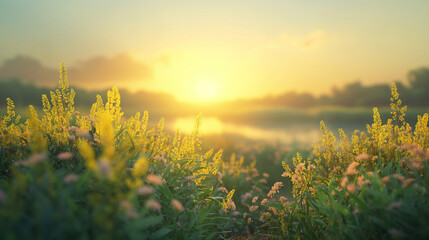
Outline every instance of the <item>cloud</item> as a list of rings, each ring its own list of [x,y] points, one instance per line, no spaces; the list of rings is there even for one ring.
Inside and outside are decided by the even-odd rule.
[[[153,73],[152,68],[147,64],[137,61],[127,54],[121,54],[111,58],[100,56],[79,62],[72,66],[67,66],[69,79],[71,83],[84,87],[109,86],[113,85],[147,80],[152,78]],[[50,86],[54,86],[58,81],[59,77],[59,73],[57,69],[53,69],[45,66],[38,60],[34,58],[26,56],[17,56],[5,61],[0,68],[0,79],[6,79],[17,78],[24,82],[32,82],[39,85]]]
[[[265,46],[265,48],[272,48],[291,47],[307,49],[320,45],[325,41],[328,35],[326,31],[322,30],[316,30],[303,35],[296,35],[285,33],[280,35],[274,39],[268,42]]]
[[[26,56],[17,56],[5,61],[0,68],[0,79],[8,79],[17,78],[25,82],[32,82],[37,83],[43,85],[47,85],[51,86],[58,81],[59,72],[56,70],[48,68],[43,65],[37,60],[33,58]]]
[[[148,65],[137,61],[127,54],[121,54],[110,58],[102,56],[92,58],[88,60],[79,62],[70,69],[70,78],[75,78],[77,82],[82,83],[88,82],[91,83],[104,83],[129,82],[147,80],[151,78],[153,74],[151,67]]]
[[[312,47],[316,45],[320,44],[326,39],[327,35],[327,34],[325,31],[321,30],[317,30],[308,34],[302,43],[303,47],[307,48]]]
[[[170,67],[171,65],[172,60],[170,55],[166,54],[164,54],[160,56],[155,60],[155,62],[160,64],[165,67]]]

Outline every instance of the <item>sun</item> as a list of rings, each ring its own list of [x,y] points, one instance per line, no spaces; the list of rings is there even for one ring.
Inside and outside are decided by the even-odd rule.
[[[205,79],[198,82],[197,81],[196,88],[195,87],[197,97],[201,100],[214,100],[217,98],[218,92],[218,86],[216,82],[210,79]]]

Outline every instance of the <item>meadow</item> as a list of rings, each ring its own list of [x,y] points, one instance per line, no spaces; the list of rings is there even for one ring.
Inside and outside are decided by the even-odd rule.
[[[162,118],[155,124],[150,124],[149,112],[137,113],[124,120],[119,91],[115,88],[108,91],[106,100],[99,96],[86,115],[78,111],[74,103],[76,93],[69,85],[66,68],[62,63],[60,70],[61,77],[57,88],[48,95],[42,95],[43,108],[39,112],[32,106],[28,107],[25,121],[15,112],[13,99],[7,99],[6,112],[0,117],[0,236],[4,239],[427,239],[429,235],[429,174],[429,141],[428,114],[424,113],[408,124],[407,107],[402,103],[395,83],[391,86],[390,110],[381,114],[378,108],[372,109],[372,122],[350,133],[340,129],[332,133],[326,126],[324,115],[315,114],[325,121],[320,121],[320,139],[310,147],[294,144],[286,146],[274,142],[264,143],[255,140],[237,143],[232,136],[228,142],[209,137],[206,143],[202,141],[200,127],[201,116],[197,117],[192,131],[188,134],[166,131],[168,123]],[[266,116],[262,112],[248,117],[263,122]]]

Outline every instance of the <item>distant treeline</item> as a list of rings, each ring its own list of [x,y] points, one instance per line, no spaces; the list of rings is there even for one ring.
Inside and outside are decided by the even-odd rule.
[[[389,106],[389,101],[391,90],[391,84],[377,84],[369,86],[364,86],[358,81],[347,84],[341,88],[333,87],[331,95],[324,95],[317,97],[309,93],[304,93],[288,92],[275,96],[267,96],[259,99],[243,100],[239,100],[234,103],[241,105],[246,105],[251,104],[256,105],[283,106],[295,108],[302,108],[322,106],[364,107],[379,106]],[[396,83],[400,96],[405,105],[416,107],[429,107],[429,68],[423,67],[409,72],[407,76],[407,84],[405,85],[399,82]]]
[[[330,95],[324,95],[317,97],[309,93],[304,93],[288,92],[275,96],[268,96],[261,98],[246,100],[239,100],[226,104],[229,106],[267,106],[301,108],[325,106],[359,107],[388,106],[391,88],[390,84],[379,84],[368,86],[364,86],[359,81],[350,83],[341,88],[334,87]],[[5,99],[9,97],[14,101],[16,106],[25,106],[30,105],[41,106],[41,94],[49,94],[51,89],[37,86],[33,84],[25,84],[17,79],[9,79],[7,80],[0,80],[0,107],[4,107],[6,103]],[[420,68],[415,70],[410,71],[407,76],[407,84],[397,83],[398,91],[404,103],[411,107],[429,107],[429,68]],[[120,89],[121,99],[121,105],[125,108],[138,108],[145,105],[146,110],[156,109],[169,110],[175,110],[182,104],[177,102],[173,96],[165,93],[156,93],[142,90],[132,93],[125,89]],[[101,95],[105,99],[107,90],[91,91],[75,88],[77,94],[75,101],[77,106],[90,106],[96,101],[96,94]]]

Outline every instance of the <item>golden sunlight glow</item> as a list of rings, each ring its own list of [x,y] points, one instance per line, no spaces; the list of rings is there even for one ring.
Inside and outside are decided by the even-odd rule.
[[[216,82],[210,79],[205,79],[198,82],[197,82],[195,90],[196,90],[196,94],[199,99],[206,100],[214,100],[217,96],[218,86]]]

